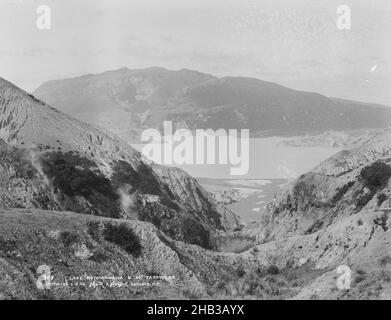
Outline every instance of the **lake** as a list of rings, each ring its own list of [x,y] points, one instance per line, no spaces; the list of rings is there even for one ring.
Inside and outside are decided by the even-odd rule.
[[[235,176],[231,175],[230,170],[233,166],[226,164],[195,164],[173,165],[184,170],[194,177],[201,177],[217,179],[292,179],[312,169],[321,162],[341,150],[340,149],[327,147],[296,147],[278,146],[278,143],[285,139],[272,136],[271,138],[251,138],[249,144],[249,170],[245,175]],[[137,143],[134,147],[140,151],[142,151],[145,145]]]
[[[283,138],[271,137],[273,138],[251,138],[249,142],[249,170],[246,175],[236,176],[232,176],[230,173],[231,166],[218,164],[212,165],[203,164],[197,165],[175,165],[197,178],[202,185],[210,192],[218,192],[224,190],[234,190],[239,193],[239,201],[226,206],[240,216],[248,229],[255,228],[259,226],[265,211],[265,207],[268,201],[277,193],[282,191],[289,181],[310,170],[340,150],[336,148],[316,147],[290,147],[277,145]],[[134,145],[139,151],[143,150],[144,145]]]

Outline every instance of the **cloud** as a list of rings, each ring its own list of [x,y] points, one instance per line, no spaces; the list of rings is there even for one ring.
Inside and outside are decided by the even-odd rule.
[[[128,35],[121,40],[121,42],[126,43],[144,43],[144,40],[141,38],[135,35],[131,34]]]
[[[56,52],[52,50],[48,49],[32,48],[31,49],[19,50],[15,50],[1,49],[0,52],[0,57],[27,57],[25,58],[32,57],[37,57],[45,55],[52,55],[56,54]]]
[[[145,44],[141,44],[130,42],[124,42],[120,44],[120,52],[123,53],[127,54],[130,56],[137,58],[147,59],[156,58],[159,56],[159,51],[158,47],[151,45]]]
[[[308,59],[304,59],[306,60],[301,60],[294,63],[294,65],[301,67],[313,67],[311,68],[325,67],[326,65],[322,62],[316,60]]]
[[[23,3],[23,0],[0,0],[0,4],[11,5],[18,5]]]
[[[174,43],[177,41],[173,38],[175,37],[170,36],[166,36],[162,38],[162,41],[166,43],[171,43],[169,44]]]

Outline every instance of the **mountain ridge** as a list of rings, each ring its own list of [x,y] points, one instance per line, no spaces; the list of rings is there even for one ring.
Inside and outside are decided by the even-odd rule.
[[[162,68],[152,68],[132,70],[125,68],[97,74],[47,82],[38,87],[34,92],[37,97],[46,101],[63,111],[116,134],[128,142],[138,142],[143,130],[150,128],[161,129],[164,121],[173,121],[174,127],[184,125],[191,130],[199,129],[250,129],[251,136],[286,136],[310,134],[319,134],[329,130],[348,130],[374,128],[388,128],[391,124],[391,108],[387,106],[327,97],[318,93],[295,90],[274,83],[253,78],[225,76],[221,78],[191,70],[185,69],[174,71]]]

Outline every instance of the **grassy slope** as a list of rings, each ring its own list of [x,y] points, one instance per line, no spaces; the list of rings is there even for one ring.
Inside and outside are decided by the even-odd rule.
[[[159,238],[163,236],[152,224],[135,221],[115,220],[86,215],[82,215],[69,212],[55,212],[39,210],[13,209],[0,209],[0,298],[35,299],[39,298],[70,299],[133,299],[183,297],[185,291],[195,295],[202,295],[202,286],[190,271],[180,263],[175,252],[165,245]],[[60,283],[73,276],[91,275],[95,276],[110,275],[133,276],[137,275],[152,276],[175,276],[176,280],[171,283],[163,281],[160,286],[138,287],[110,287],[110,282],[106,283],[105,288],[88,287],[91,282],[86,282],[86,286],[54,286],[49,290],[38,290],[35,284],[38,276],[36,271],[39,265],[50,265],[53,282]],[[105,240],[102,235],[91,235],[88,231],[90,222],[118,224],[125,223],[140,239],[142,254],[137,258],[128,253],[119,246]],[[145,282],[138,280],[131,280],[136,283]]]
[[[240,254],[208,251],[196,246],[172,240],[151,224],[138,221],[112,219],[66,212],[20,209],[0,209],[0,299],[180,299],[184,298],[259,299],[286,299],[293,298],[304,299],[327,298],[347,299],[368,298],[391,298],[391,253],[389,249],[391,234],[389,214],[378,212],[360,213],[316,233],[261,244]],[[171,281],[160,281],[160,285],[137,287],[114,287],[112,281],[105,281],[105,286],[89,287],[91,281],[83,281],[87,286],[54,286],[49,290],[38,290],[36,286],[37,268],[44,264],[50,266],[54,282],[62,282],[70,277],[86,275],[95,276],[167,276],[176,277]],[[139,240],[142,253],[136,257],[122,246],[106,240],[104,231],[107,224],[116,225],[125,224]],[[341,291],[336,288],[337,267],[341,265],[349,265],[352,270],[352,288],[348,291]],[[133,279],[128,283],[157,282],[149,279],[137,280]]]

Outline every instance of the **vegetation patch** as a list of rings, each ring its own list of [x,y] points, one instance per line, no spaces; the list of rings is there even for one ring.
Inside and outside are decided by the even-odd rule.
[[[98,248],[89,259],[91,261],[98,263],[102,263],[108,260],[109,258],[105,253],[103,249],[99,248]]]
[[[316,232],[322,228],[324,224],[324,221],[318,220],[317,220],[303,233],[307,235],[310,234],[314,233]]]
[[[93,239],[98,242],[100,239],[100,223],[96,221],[89,221],[87,224],[87,231],[88,233],[92,238]]]
[[[140,164],[136,171],[128,162],[122,161],[117,161],[114,166],[113,171],[112,180],[115,187],[119,187],[122,185],[127,184],[132,186],[134,190],[138,190],[140,193],[158,195],[162,195],[162,190],[160,190],[158,181],[157,180],[153,173],[152,168],[151,168],[144,164]]]
[[[2,252],[7,255],[9,255],[16,250],[17,250],[17,245],[16,241],[7,239],[3,238],[5,237],[0,236],[0,252]]]
[[[279,268],[275,265],[270,265],[266,270],[267,273],[272,275],[276,275],[280,273],[280,272]]]
[[[366,272],[360,269],[359,268],[356,272],[355,280],[355,284],[358,284],[362,282],[366,279]]]
[[[389,255],[386,256],[382,258],[381,258],[379,262],[380,266],[384,267],[390,264],[391,266],[391,256],[387,256]]]
[[[127,252],[135,257],[139,257],[141,254],[141,250],[142,248],[138,237],[124,222],[118,225],[109,223],[107,223],[103,231],[103,236],[106,241],[113,243],[117,245]]]
[[[314,278],[313,272],[307,272],[307,270],[301,269],[296,271],[292,268],[281,270],[276,265],[271,265],[267,267],[259,268],[256,270],[246,273],[242,267],[238,267],[233,273],[229,272],[225,273],[218,282],[211,287],[208,291],[209,295],[213,298],[222,299],[226,298],[235,299],[282,299],[292,297],[296,291],[293,289],[307,280],[303,279],[302,281],[298,278],[303,278],[302,274],[304,273],[310,278]]]
[[[351,181],[349,182],[343,186],[339,188],[338,187],[334,196],[333,195],[332,203],[334,204],[343,198],[343,197],[352,186],[353,186],[354,182],[355,181]]]
[[[377,205],[379,208],[386,199],[387,201],[387,196],[383,193],[381,193],[377,195]]]
[[[15,168],[14,173],[15,177],[20,178],[31,179],[35,178],[37,174],[37,170],[33,167],[31,163],[29,154],[24,150],[18,149],[5,145],[0,145],[0,164],[5,165],[11,166]]]
[[[376,161],[370,165],[363,168],[360,173],[359,178],[363,185],[370,191],[360,191],[355,195],[356,199],[355,203],[356,205],[356,209],[361,210],[373,197],[378,191],[385,187],[391,176],[391,167],[387,164],[381,161]],[[383,195],[379,194],[377,198],[377,205],[380,206],[387,198]]]
[[[175,200],[175,196],[171,191],[168,186],[157,179],[151,167],[150,167],[143,163],[139,164],[136,171],[131,164],[125,161],[115,161],[113,169],[113,175],[111,176],[112,184],[116,190],[125,186],[131,186],[131,191],[140,193],[141,194],[145,194],[156,195],[160,197],[160,203],[176,211],[181,210]]]
[[[357,210],[361,210],[364,206],[368,204],[368,202],[372,199],[373,195],[373,193],[371,192],[368,193],[358,194],[355,201],[356,208]]]
[[[44,166],[44,171],[53,181],[53,186],[69,196],[81,195],[87,197],[91,196],[94,192],[98,192],[104,194],[113,199],[118,199],[118,195],[113,191],[109,180],[99,172],[95,164],[92,160],[69,153],[54,152],[46,154],[42,159]]]
[[[101,173],[93,161],[70,152],[65,153],[57,152],[51,152],[42,156],[41,161],[44,172],[51,181],[55,192],[65,195],[72,198],[79,196],[83,197],[91,204],[90,208],[93,214],[116,218],[120,217],[121,208],[119,196],[109,180]],[[77,210],[73,207],[70,207],[65,210]]]
[[[380,215],[382,216],[377,217],[373,220],[376,225],[380,226],[383,230],[384,232],[388,231],[388,215],[384,213],[384,214]]]
[[[360,173],[360,177],[366,187],[368,187],[371,191],[375,191],[382,187],[387,183],[391,176],[391,168],[388,164],[378,161],[362,169]]]
[[[69,231],[64,231],[60,233],[60,240],[63,244],[65,247],[69,247],[78,242],[79,240],[79,236],[75,232]]]
[[[212,241],[210,232],[201,224],[192,218],[184,218],[181,224],[182,224],[181,230],[185,230],[183,231],[185,241],[191,244],[197,244],[206,249],[212,250],[216,249],[216,244]]]

